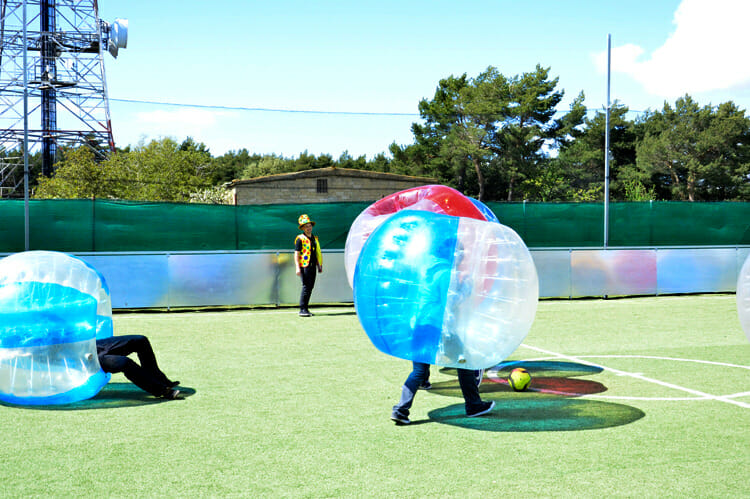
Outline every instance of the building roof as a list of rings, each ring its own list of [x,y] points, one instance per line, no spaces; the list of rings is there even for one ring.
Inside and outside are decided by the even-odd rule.
[[[435,183],[436,179],[428,177],[413,176],[364,170],[332,167],[328,167],[294,172],[270,175],[246,179],[236,179],[224,185],[228,188],[230,188],[240,185],[253,184],[278,181],[279,180],[293,180],[305,178],[314,178],[338,176],[343,177],[353,177],[385,180],[420,181],[427,183]]]

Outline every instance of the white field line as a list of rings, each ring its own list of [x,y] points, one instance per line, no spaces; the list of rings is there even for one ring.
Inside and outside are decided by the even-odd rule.
[[[627,355],[597,355],[593,356],[582,356],[582,358],[590,357],[601,358],[638,358],[647,359],[664,360],[682,362],[688,362],[715,365],[725,367],[732,367],[750,370],[750,366],[739,365],[712,361],[666,357],[659,356]]]
[[[627,376],[647,382],[657,384],[662,386],[692,394],[703,398],[727,403],[739,406],[745,408],[750,408],[750,404],[735,400],[730,396],[718,396],[705,393],[700,391],[647,377],[638,373],[631,373],[588,361],[580,357],[576,357],[550,351],[544,349],[524,344],[521,345],[532,350],[559,358],[565,359],[570,361],[601,368],[622,376]],[[737,366],[741,368],[746,366]]]

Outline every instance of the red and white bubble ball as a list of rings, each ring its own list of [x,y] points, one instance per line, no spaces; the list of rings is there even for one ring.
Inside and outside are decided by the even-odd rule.
[[[538,278],[532,258],[522,239],[510,228],[502,225],[487,207],[446,186],[426,186],[394,194],[370,206],[355,221],[347,239],[346,252],[347,271],[353,283],[355,309],[361,325],[375,347],[383,352],[399,358],[436,365],[469,369],[488,368],[502,361],[519,346],[528,333],[535,315],[538,299]]]

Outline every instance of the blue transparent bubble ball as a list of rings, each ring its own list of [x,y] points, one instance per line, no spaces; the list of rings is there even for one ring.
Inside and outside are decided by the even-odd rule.
[[[113,336],[111,302],[106,284],[101,274],[81,259],[61,253],[46,251],[30,251],[9,256],[0,260],[0,315],[3,319],[0,325],[0,401],[25,405],[44,405],[69,403],[87,399],[97,394],[109,380],[110,375],[103,372],[98,362],[95,339]]]
[[[486,220],[491,222],[500,223],[498,218],[490,208],[482,202],[474,198],[468,198],[481,213],[485,218]]]
[[[379,225],[393,214],[403,210],[415,210],[498,222],[497,218],[488,207],[479,201],[465,196],[455,189],[442,185],[433,184],[416,187],[394,193],[379,200],[369,206],[359,214],[352,224],[348,232],[345,247],[345,267],[349,285],[353,288],[353,277],[357,261],[362,247],[369,236]]]
[[[538,301],[538,280],[536,270],[527,247],[513,230],[498,223],[421,211],[403,210],[391,216],[372,233],[362,248],[354,273],[354,301],[359,320],[372,343],[381,351],[399,358],[443,366],[471,369],[490,368],[505,359],[520,345],[528,333],[534,318]]]

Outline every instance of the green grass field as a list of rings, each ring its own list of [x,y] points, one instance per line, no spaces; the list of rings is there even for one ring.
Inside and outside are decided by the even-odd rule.
[[[750,343],[739,327],[734,294],[602,300],[542,301],[529,336],[508,362],[488,372],[481,389],[484,398],[498,401],[495,410],[485,418],[465,419],[456,379],[449,370],[432,367],[433,390],[417,394],[409,426],[395,426],[388,418],[411,364],[376,351],[362,330],[352,307],[318,308],[313,319],[298,318],[294,309],[115,314],[115,334],[148,334],[166,373],[190,389],[191,395],[182,401],[157,401],[117,374],[96,398],[67,406],[39,407],[0,406],[3,442],[0,448],[0,497],[457,497],[750,497]],[[531,392],[511,392],[503,378],[514,365],[524,365],[533,375]]]

